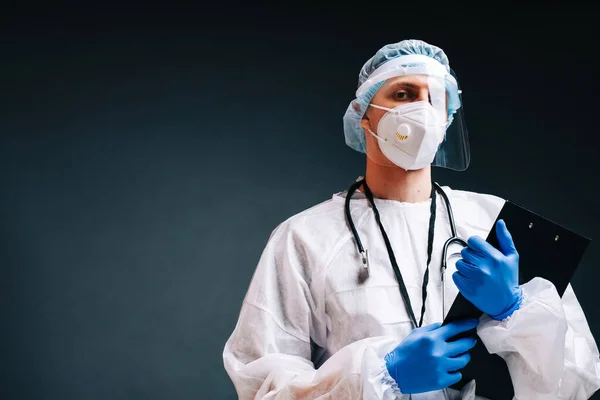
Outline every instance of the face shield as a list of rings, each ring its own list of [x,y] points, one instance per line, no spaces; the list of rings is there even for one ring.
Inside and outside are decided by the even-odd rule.
[[[420,148],[419,140],[424,140],[419,135],[411,134],[406,129],[407,124],[400,123],[402,118],[418,118],[423,126],[443,124],[440,144],[428,151],[436,151],[433,161],[430,165],[460,171],[466,170],[470,162],[470,154],[467,130],[464,118],[461,95],[456,77],[452,71],[448,72],[444,66],[436,60],[430,57],[422,55],[405,55],[391,60],[376,69],[358,89],[356,93],[357,98],[362,95],[372,86],[382,82],[390,80],[390,86],[378,90],[389,90],[392,94],[395,105],[390,109],[386,109],[392,117],[386,119],[386,123],[393,125],[394,134],[385,138],[389,145],[398,147],[410,152],[412,148]],[[393,107],[418,101],[428,101],[435,115],[428,113],[412,116],[399,114],[395,116]],[[382,104],[373,104],[376,108],[381,108]],[[397,107],[398,111],[403,108]]]

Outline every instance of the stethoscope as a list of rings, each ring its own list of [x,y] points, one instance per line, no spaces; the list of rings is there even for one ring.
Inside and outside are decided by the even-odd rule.
[[[441,271],[442,303],[442,319],[445,314],[445,272],[447,268],[447,255],[449,246],[454,243],[458,243],[465,247],[467,246],[467,242],[463,239],[457,236],[456,228],[451,205],[449,199],[444,191],[436,182],[432,182],[431,197],[431,205],[428,238],[428,254],[427,263],[424,276],[422,290],[422,306],[421,315],[419,323],[417,322],[403,278],[399,268],[389,239],[381,221],[380,215],[374,201],[373,196],[364,178],[358,180],[349,187],[345,201],[345,217],[354,237],[363,265],[364,270],[368,276],[370,270],[368,252],[363,246],[362,242],[353,222],[350,211],[350,201],[353,195],[362,184],[366,196],[373,210],[376,221],[379,227],[384,240],[388,254],[398,282],[400,291],[404,302],[415,328],[422,326],[425,309],[425,302],[427,294],[427,285],[429,278],[429,266],[431,259],[435,227],[436,209],[436,193],[441,194],[446,205],[451,229],[451,237],[445,241],[442,252]]]

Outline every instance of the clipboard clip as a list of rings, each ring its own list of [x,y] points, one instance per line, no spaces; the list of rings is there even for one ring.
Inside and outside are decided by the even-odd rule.
[[[533,222],[530,222],[528,226],[530,229],[533,228],[534,225]],[[554,239],[555,242],[559,240],[559,235],[557,234]]]

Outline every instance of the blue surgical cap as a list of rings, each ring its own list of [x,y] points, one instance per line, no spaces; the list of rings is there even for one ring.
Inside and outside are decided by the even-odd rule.
[[[410,39],[401,41],[397,43],[386,45],[377,51],[375,55],[364,64],[359,73],[358,88],[368,79],[372,72],[386,62],[401,56],[415,54],[428,56],[440,62],[450,74],[449,59],[441,48],[427,43],[420,40]],[[363,94],[352,101],[349,105],[343,118],[344,131],[346,144],[355,150],[364,153],[366,152],[365,138],[365,134],[360,122],[371,101],[384,82],[379,82],[371,87]],[[448,126],[452,121],[452,117],[461,104],[449,104],[448,115],[449,113]]]

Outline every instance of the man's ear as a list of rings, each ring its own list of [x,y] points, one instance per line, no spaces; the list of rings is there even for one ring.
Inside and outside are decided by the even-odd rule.
[[[372,129],[370,127],[369,120],[363,118],[360,123],[361,127],[365,130],[365,133],[368,129]]]
[[[361,127],[366,131],[367,129],[371,129],[370,125],[370,121],[366,111],[360,122]]]

